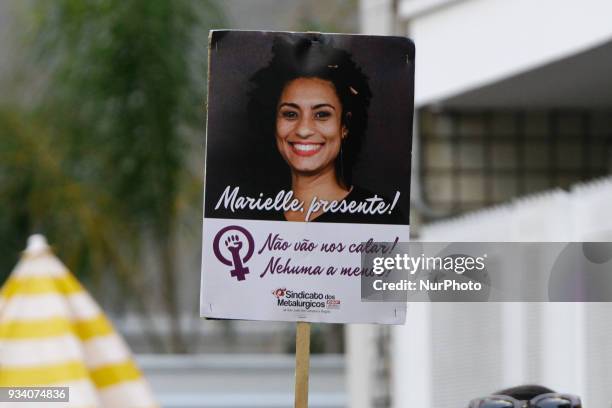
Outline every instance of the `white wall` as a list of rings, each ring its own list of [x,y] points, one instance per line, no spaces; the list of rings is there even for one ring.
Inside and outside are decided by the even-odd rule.
[[[359,7],[360,32],[365,34],[376,35],[392,35],[393,33],[394,21],[392,0],[360,0]]]
[[[376,380],[374,377],[375,373],[376,343],[377,328],[375,325],[357,324],[350,324],[345,326],[346,332],[346,371],[347,389],[349,397],[348,407],[355,408],[370,408],[374,399]]]
[[[510,77],[604,43],[612,38],[612,2],[605,0],[560,1],[556,0],[467,0],[454,2],[446,6],[432,9],[429,13],[413,15],[407,12],[399,17],[408,24],[408,34],[416,44],[416,75],[415,106],[421,106]],[[409,4],[412,0],[404,0],[401,4]],[[412,8],[400,7],[400,12]]]
[[[393,388],[394,408],[413,406],[443,408],[455,408],[475,397],[486,395],[503,388],[528,383],[539,383],[559,391],[579,394],[587,407],[609,407],[612,403],[612,340],[612,303],[503,303],[485,304],[438,303],[434,304],[412,304],[408,309],[407,324],[394,330],[393,353],[395,363]],[[422,240],[443,242],[456,241],[612,241],[612,177],[574,187],[570,192],[558,190],[526,198],[506,205],[423,227]]]

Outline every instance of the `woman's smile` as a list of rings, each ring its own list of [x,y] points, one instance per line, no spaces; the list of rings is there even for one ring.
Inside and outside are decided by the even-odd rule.
[[[315,143],[289,142],[289,143],[293,149],[294,153],[300,156],[308,157],[317,154],[321,149],[324,143],[318,144],[320,143]]]
[[[317,174],[327,171],[335,171],[335,160],[339,154],[343,135],[346,130],[342,123],[342,106],[336,92],[334,85],[329,81],[317,78],[297,78],[286,85],[282,93],[277,107],[276,126],[276,138],[278,150],[291,169],[294,174]]]

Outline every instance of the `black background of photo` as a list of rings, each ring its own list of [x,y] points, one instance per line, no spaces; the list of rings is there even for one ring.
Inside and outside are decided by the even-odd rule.
[[[278,219],[279,215],[264,211],[239,211],[233,214],[228,210],[214,208],[226,186],[240,186],[240,195],[274,197],[281,189],[290,190],[290,170],[278,152],[273,133],[266,139],[250,129],[247,113],[248,93],[252,86],[249,81],[254,73],[268,64],[272,57],[271,49],[274,37],[285,33],[249,31],[215,31],[211,33],[209,54],[208,111],[205,156],[205,177],[204,214],[206,218],[263,219]],[[398,206],[407,223],[410,206],[410,181],[414,84],[414,46],[407,38],[357,35],[324,35],[312,34],[313,39],[317,36],[331,37],[333,46],[350,52],[354,60],[367,76],[372,95],[368,112],[368,126],[359,156],[353,170],[353,184],[392,199],[398,189],[401,193]]]

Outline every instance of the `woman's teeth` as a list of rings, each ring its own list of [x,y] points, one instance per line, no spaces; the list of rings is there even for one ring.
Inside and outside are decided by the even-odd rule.
[[[296,150],[300,151],[307,152],[318,150],[321,148],[321,144],[299,144],[295,143],[297,144],[293,144],[293,146]]]

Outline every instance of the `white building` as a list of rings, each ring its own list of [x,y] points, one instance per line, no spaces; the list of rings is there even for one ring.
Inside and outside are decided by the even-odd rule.
[[[411,217],[421,239],[437,241],[566,241],[612,240],[612,218],[607,212],[612,195],[610,183],[591,183],[586,187],[572,187],[612,172],[612,2],[603,0],[564,1],[540,0],[360,0],[363,33],[407,35],[416,43],[415,109],[416,113],[412,198],[417,213]],[[389,393],[392,407],[454,408],[465,406],[469,400],[503,388],[532,382],[582,396],[586,407],[612,407],[612,340],[612,304],[493,303],[489,304],[410,304],[406,326],[391,329],[392,344],[386,353],[391,367],[387,372],[391,385]],[[376,340],[386,328],[350,327],[347,365],[352,407],[386,406],[375,388],[380,382],[380,354],[362,352],[375,349]],[[497,205],[496,209],[443,222],[438,219]],[[533,195],[529,200],[514,201],[523,195]]]

